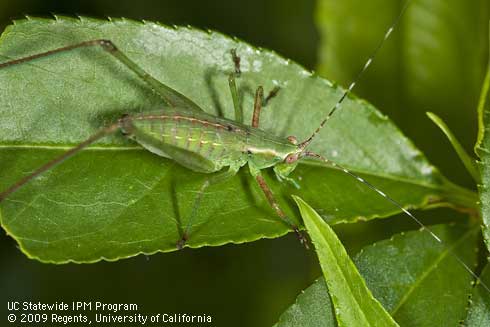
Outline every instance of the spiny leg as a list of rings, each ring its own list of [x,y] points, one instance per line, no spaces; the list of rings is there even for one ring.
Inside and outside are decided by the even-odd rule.
[[[309,249],[307,239],[294,223],[291,222],[291,221],[280,207],[272,192],[262,175],[259,172],[256,176],[256,180],[258,184],[263,191],[271,207],[275,210],[277,214],[286,224],[292,228],[297,235],[301,243],[307,248]]]
[[[0,69],[1,69],[35,60],[41,58],[50,56],[58,53],[70,51],[76,49],[96,46],[100,46],[104,51],[110,54],[134,73],[143,81],[169,105],[175,107],[177,106],[191,108],[201,110],[196,104],[186,97],[178,92],[163,84],[149,74],[117,48],[112,41],[103,39],[98,39],[96,40],[90,40],[67,46],[20,58],[8,61],[0,64]]]
[[[196,197],[194,201],[188,221],[185,228],[178,227],[181,238],[177,241],[176,245],[178,249],[182,249],[185,245],[189,238],[189,234],[192,223],[196,214],[205,191],[211,185],[219,183],[233,176],[237,173],[238,169],[232,168],[230,166],[230,169],[224,172],[219,173],[211,177],[207,178],[201,186]]]

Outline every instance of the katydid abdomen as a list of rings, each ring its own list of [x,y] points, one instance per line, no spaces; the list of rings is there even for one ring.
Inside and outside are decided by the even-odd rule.
[[[210,173],[218,171],[225,167],[230,167],[235,170],[243,166],[248,162],[257,169],[261,169],[273,166],[285,159],[288,154],[297,150],[296,146],[286,139],[279,138],[267,132],[230,120],[205,113],[182,109],[166,108],[159,112],[123,117],[120,122],[123,133],[150,151],[164,157],[169,158],[190,169],[199,172]]]

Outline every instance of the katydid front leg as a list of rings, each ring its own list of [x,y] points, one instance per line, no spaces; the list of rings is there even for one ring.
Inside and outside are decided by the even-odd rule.
[[[280,207],[271,190],[263,177],[260,172],[255,177],[258,184],[262,190],[266,197],[270,205],[275,211],[280,218],[294,230],[298,237],[300,241],[307,249],[309,248],[307,239],[294,223],[292,223],[285,213]]]
[[[264,193],[270,205],[275,211],[278,216],[289,226],[294,230],[298,237],[301,243],[308,249],[308,244],[306,239],[304,235],[300,232],[297,226],[293,224],[284,212],[280,207],[271,190],[259,170],[251,169],[252,174],[255,175],[255,178],[258,184]],[[264,103],[269,100],[276,95],[280,88],[275,88],[269,93],[268,97],[264,101],[263,87],[259,86],[256,91],[255,95],[254,104],[254,109],[252,119],[252,128],[259,128],[260,116],[261,110]],[[240,61],[234,59],[235,63]],[[234,57],[237,54],[233,53]]]
[[[289,226],[294,230],[302,244],[308,249],[308,245],[305,236],[301,233],[296,225],[291,222],[291,221],[280,207],[270,188],[261,174],[259,170],[255,172],[255,169],[251,169],[259,186],[264,193],[270,205],[275,211],[278,216]],[[234,66],[234,72],[229,75],[229,84],[235,108],[236,119],[243,119],[241,108],[239,106],[238,93],[235,78],[241,75],[240,63],[241,59],[237,54],[235,49],[230,50]],[[255,93],[254,104],[254,108],[251,125],[254,128],[259,128],[260,116],[263,105],[266,106],[270,99],[276,96],[280,89],[278,86],[274,87],[264,99],[264,94],[263,87],[259,86]]]

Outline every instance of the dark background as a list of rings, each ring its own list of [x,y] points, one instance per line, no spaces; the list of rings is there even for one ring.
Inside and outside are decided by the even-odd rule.
[[[65,301],[102,301],[112,303],[138,303],[143,313],[188,313],[212,315],[215,326],[271,326],[288,306],[293,303],[296,295],[321,274],[313,251],[304,251],[293,234],[274,240],[264,240],[247,244],[188,250],[172,253],[137,257],[112,263],[108,262],[80,265],[74,264],[60,265],[44,264],[28,259],[16,247],[16,243],[0,231],[0,287],[2,312],[6,311],[6,301],[25,300],[46,302]],[[52,14],[83,15],[101,18],[109,16],[158,21],[167,24],[190,25],[205,29],[212,29],[241,38],[252,44],[272,49],[310,69],[316,67],[319,38],[314,22],[315,0],[303,0],[196,1],[188,0],[157,1],[103,0],[91,1],[0,0],[0,25],[2,29],[14,19],[21,19],[25,13],[34,16],[48,16]],[[363,245],[387,237],[396,231],[416,227],[402,218],[393,220],[362,223],[351,226],[337,226],[336,230],[352,254]],[[436,143],[422,140],[418,144],[425,152],[433,147],[450,149],[441,136]],[[471,185],[470,178],[464,172],[455,177],[459,183]],[[446,219],[448,211],[440,209],[435,216]],[[476,132],[476,125],[465,143],[467,147]],[[439,156],[435,160],[443,163],[447,160]],[[1,314],[0,321],[4,321],[5,314]],[[408,121],[397,122],[408,125]],[[445,169],[452,168],[450,163]]]

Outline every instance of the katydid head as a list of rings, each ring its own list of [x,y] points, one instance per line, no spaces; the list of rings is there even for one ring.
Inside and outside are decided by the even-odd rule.
[[[298,144],[296,136],[290,136],[286,138],[290,144],[295,146],[290,152],[285,155],[281,162],[275,165],[273,169],[276,175],[279,180],[285,180],[292,183],[296,188],[300,188],[296,181],[289,177],[290,173],[295,170],[302,155],[303,149],[296,144]]]
[[[248,145],[246,148],[249,156],[248,161],[250,162],[259,169],[263,169],[271,167],[279,167],[279,171],[284,172],[280,175],[285,176],[295,168],[297,164],[296,162],[300,157],[302,150],[298,146],[296,137],[292,136],[288,136],[285,142],[282,138],[275,139],[273,143],[267,143],[264,145],[254,146]]]
[[[291,150],[285,155],[283,160],[274,167],[274,169],[278,177],[286,177],[295,169],[302,154],[303,150],[298,144],[297,138],[294,136],[288,136],[287,139],[290,144],[296,146],[291,148]]]
[[[323,161],[327,163],[331,163],[327,159],[315,153],[306,150],[306,148],[309,144],[313,138],[311,138],[304,142],[298,144],[296,137],[290,136],[286,139],[293,145],[295,145],[295,149],[287,154],[282,161],[274,166],[274,171],[276,175],[279,180],[285,180],[293,184],[296,188],[300,188],[299,184],[292,178],[288,177],[296,168],[301,158],[308,157]]]
[[[283,181],[283,180],[288,182],[298,189],[300,189],[300,186],[295,179],[289,177],[290,173],[296,169],[298,163],[298,159],[293,162],[287,163],[285,161],[276,165],[275,165],[273,169],[276,176],[279,181]],[[294,155],[288,155],[288,157],[286,158],[291,158],[297,154],[292,154]]]

